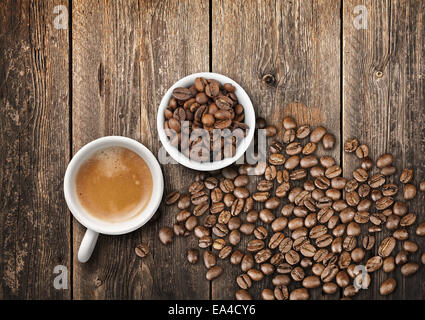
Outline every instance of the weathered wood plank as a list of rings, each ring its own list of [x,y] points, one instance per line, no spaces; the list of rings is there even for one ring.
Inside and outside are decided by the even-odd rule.
[[[340,132],[340,7],[337,1],[272,1],[266,2],[213,0],[212,33],[212,71],[227,75],[242,85],[250,96],[258,115],[264,117],[281,129],[283,116],[290,115],[296,118],[299,124],[323,125],[338,137]],[[213,282],[212,295],[213,299],[233,298],[237,287],[235,280],[240,273],[240,267],[226,268],[226,274]],[[261,290],[266,287],[272,288],[269,279],[250,290],[254,298],[260,298]],[[332,154],[340,160],[339,138]],[[320,290],[311,291],[312,298],[322,298]],[[267,74],[270,81],[262,81]],[[246,245],[246,238],[241,246]]]
[[[71,299],[71,286],[68,281],[68,290],[56,290],[53,285],[54,275],[53,270],[56,265],[64,265],[71,271],[70,220],[63,196],[62,185],[63,177],[69,158],[69,134],[68,130],[69,116],[69,62],[68,58],[69,52],[68,30],[56,29],[53,23],[56,16],[54,9],[56,5],[68,5],[68,1],[1,1],[0,8],[0,105],[2,112],[0,119],[0,133],[2,140],[0,147],[0,237],[1,241],[0,276],[0,299]]]
[[[208,1],[188,1],[184,2],[166,1],[143,2],[111,1],[79,1],[73,3],[73,133],[74,153],[87,142],[101,136],[113,134],[131,137],[142,142],[157,155],[160,145],[156,133],[156,111],[160,101],[167,88],[184,75],[194,72],[208,70],[208,24],[198,17],[204,17],[208,22]],[[87,264],[81,266],[74,257],[75,299],[125,299],[178,298],[183,299],[208,298],[209,284],[204,280],[199,280],[199,272],[187,264],[184,253],[187,247],[187,239],[178,239],[171,246],[165,247],[158,242],[157,232],[162,225],[172,225],[176,209],[161,207],[162,216],[159,221],[151,223],[143,228],[128,235],[116,237],[101,236],[94,255]],[[175,165],[163,166],[167,192],[188,185],[194,174]],[[152,253],[143,260],[136,257],[133,249],[141,241],[149,242]],[[76,253],[84,231],[80,225],[74,222],[74,249]]]
[[[161,145],[156,132],[156,113],[162,97],[171,85],[181,78],[191,73],[208,71],[209,65],[209,1],[205,0],[175,1],[165,1],[141,2],[141,9],[142,33],[141,40],[140,79],[142,112],[141,141],[145,144],[157,155]],[[141,233],[144,241],[149,242],[153,253],[139,263],[142,271],[142,296],[147,299],[208,299],[210,294],[210,283],[206,280],[204,275],[206,271],[201,259],[197,265],[192,265],[187,262],[186,256],[188,248],[198,248],[198,240],[192,235],[185,238],[175,238],[173,243],[168,246],[162,245],[158,239],[158,230],[164,226],[171,226],[176,222],[175,216],[179,210],[176,206],[168,207],[162,204],[159,209],[160,217],[158,221],[150,223]],[[168,164],[162,166],[165,182],[164,195],[175,189],[185,193],[195,176],[195,172],[176,164]]]
[[[393,152],[398,170],[395,177],[387,180],[397,181],[402,168],[409,167],[415,169],[415,184],[424,178],[423,166],[425,145],[423,108],[424,102],[424,82],[423,78],[424,68],[424,5],[422,1],[366,1],[362,2],[368,13],[368,28],[357,30],[352,23],[356,15],[353,8],[360,4],[355,1],[344,1],[343,16],[344,25],[343,36],[343,141],[351,137],[358,137],[360,141],[369,145],[371,156],[374,161],[381,153]],[[361,291],[357,298],[392,299],[424,299],[424,271],[408,279],[403,279],[398,268],[388,276],[381,271],[372,275],[373,282],[370,290]],[[379,295],[379,285],[390,276],[394,276],[398,282],[398,290],[386,298]],[[410,211],[418,213],[418,220],[423,222],[423,195],[419,195],[410,206]],[[350,172],[360,165],[353,155],[343,155],[344,171]],[[386,230],[376,236],[378,242],[391,233]],[[413,255],[411,260],[418,261],[419,256]],[[424,241],[420,239],[421,248],[424,248]],[[400,249],[401,244],[397,244],[396,252]],[[372,251],[367,257],[377,253]]]

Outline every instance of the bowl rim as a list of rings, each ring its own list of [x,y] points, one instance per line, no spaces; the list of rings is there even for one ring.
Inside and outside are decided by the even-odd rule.
[[[212,171],[221,169],[230,165],[239,160],[245,153],[252,141],[254,137],[256,117],[253,105],[251,99],[242,86],[232,79],[222,74],[210,72],[201,72],[188,75],[175,82],[167,91],[162,98],[157,113],[157,129],[160,140],[164,148],[173,159],[182,165],[189,168],[200,171]],[[235,93],[239,100],[244,100],[243,104],[245,113],[245,119],[252,119],[249,123],[246,122],[249,126],[248,134],[241,142],[237,149],[234,157],[222,159],[222,160],[204,163],[192,160],[172,146],[167,136],[163,127],[164,119],[164,111],[167,106],[172,94],[172,92],[176,87],[187,86],[187,82],[194,82],[196,77],[201,77],[218,80],[221,84],[226,83],[231,83],[236,89]]]

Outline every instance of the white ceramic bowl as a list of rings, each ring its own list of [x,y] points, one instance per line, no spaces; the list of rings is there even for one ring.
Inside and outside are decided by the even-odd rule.
[[[157,120],[157,128],[160,140],[165,149],[175,161],[189,168],[200,171],[211,171],[220,169],[228,166],[237,161],[245,152],[248,148],[254,137],[255,125],[255,112],[251,101],[248,95],[242,87],[233,80],[223,75],[215,73],[204,72],[189,75],[179,80],[171,87],[168,90],[162,99],[158,109]],[[219,161],[209,162],[200,162],[192,160],[182,153],[176,148],[172,146],[164,130],[164,112],[167,107],[173,91],[176,87],[188,87],[192,85],[197,77],[203,77],[207,79],[215,79],[221,83],[219,84],[230,83],[236,88],[235,95],[237,96],[239,103],[243,105],[245,116],[245,122],[249,127],[248,134],[241,142],[237,149],[234,157],[223,159]]]

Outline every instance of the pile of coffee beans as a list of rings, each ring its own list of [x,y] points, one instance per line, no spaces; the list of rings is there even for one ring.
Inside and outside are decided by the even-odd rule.
[[[407,168],[397,175],[392,154],[383,154],[374,162],[369,156],[369,148],[354,138],[345,142],[343,149],[359,158],[360,164],[346,179],[342,175],[342,169],[331,156],[316,156],[316,151],[320,143],[325,150],[333,149],[337,139],[322,126],[313,129],[306,125],[298,126],[293,118],[288,117],[283,120],[283,141],[270,140],[267,162],[261,162],[254,166],[246,164],[225,168],[218,172],[199,173],[185,194],[175,190],[165,197],[166,205],[178,205],[174,227],[164,227],[159,232],[159,239],[164,244],[170,244],[175,236],[186,236],[193,234],[198,240],[198,248],[190,248],[187,253],[187,260],[193,264],[197,263],[200,255],[207,270],[205,277],[209,281],[218,278],[223,271],[220,261],[225,260],[240,268],[240,274],[235,280],[235,299],[252,299],[249,289],[256,283],[270,276],[273,287],[264,289],[261,294],[261,299],[296,300],[310,298],[310,289],[321,287],[323,294],[333,294],[340,291],[347,300],[369,286],[372,274],[381,269],[386,275],[399,268],[402,275],[407,277],[416,273],[420,263],[414,254],[420,249],[408,229],[414,226],[417,236],[423,237],[425,233],[425,222],[418,223],[416,213],[409,212],[407,201],[416,197],[417,187],[412,183],[413,171]],[[388,276],[380,287],[380,295],[389,295],[397,288],[396,278]],[[260,129],[265,129],[270,138],[277,134],[276,127],[267,125],[265,119],[259,118],[256,123]],[[376,235],[386,229],[391,235],[378,242]],[[421,182],[419,190],[424,191],[425,182]],[[425,264],[425,252],[420,259]],[[398,243],[402,249],[397,251]],[[248,241],[241,241],[244,236]]]
[[[174,89],[168,105],[164,112],[165,119],[164,126],[165,131],[170,140],[171,144],[191,159],[202,162],[215,161],[234,156],[238,146],[245,136],[248,125],[244,122],[245,118],[244,108],[239,102],[235,93],[236,89],[231,83],[220,84],[216,79],[195,78],[194,84],[188,88],[180,87]],[[195,129],[203,129],[204,131],[197,130],[193,136]]]

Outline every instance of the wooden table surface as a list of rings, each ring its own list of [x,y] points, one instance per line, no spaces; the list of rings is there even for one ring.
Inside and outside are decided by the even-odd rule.
[[[77,262],[76,254],[85,230],[69,213],[63,195],[63,174],[72,155],[91,140],[108,135],[123,135],[139,140],[156,154],[161,146],[156,130],[156,111],[163,94],[177,80],[193,72],[212,71],[229,76],[243,86],[253,101],[257,113],[280,127],[284,115],[292,115],[301,123],[322,124],[337,136],[337,146],[332,153],[343,166],[344,173],[352,171],[358,164],[354,157],[343,155],[340,142],[355,136],[370,146],[372,159],[389,150],[394,153],[397,168],[412,167],[415,171],[415,184],[425,177],[425,2],[421,0],[402,1],[330,0],[255,1],[235,0],[98,1],[88,0],[2,0],[0,4],[0,249],[0,299],[233,299],[239,270],[227,263],[224,275],[212,283],[204,280],[205,269],[201,262],[194,266],[186,263],[186,249],[196,245],[194,238],[178,238],[168,247],[161,245],[156,236],[160,227],[173,224],[176,208],[160,207],[161,218],[139,230],[124,236],[100,236],[92,259],[84,265]],[[415,276],[405,279],[397,271],[392,273],[398,280],[398,290],[385,299],[425,299],[425,271],[423,267]],[[196,173],[177,165],[164,165],[165,192],[186,187]],[[55,265],[68,267],[68,289],[58,291],[53,285]],[[383,298],[378,293],[379,285],[388,275],[374,273],[370,291],[362,290],[357,298]],[[420,193],[409,208],[425,221],[424,203],[425,195]],[[55,18],[66,11],[54,11],[62,4],[69,15],[68,28],[56,29]],[[357,5],[367,9],[367,29],[356,29]],[[134,254],[134,247],[142,241],[149,243],[152,253],[142,260]],[[270,286],[269,280],[257,285],[251,291],[257,299],[262,288]],[[312,298],[323,298],[320,290],[312,290]],[[423,252],[425,243],[423,238],[418,241]],[[338,294],[325,299],[340,298]],[[379,242],[386,233],[378,235]]]

